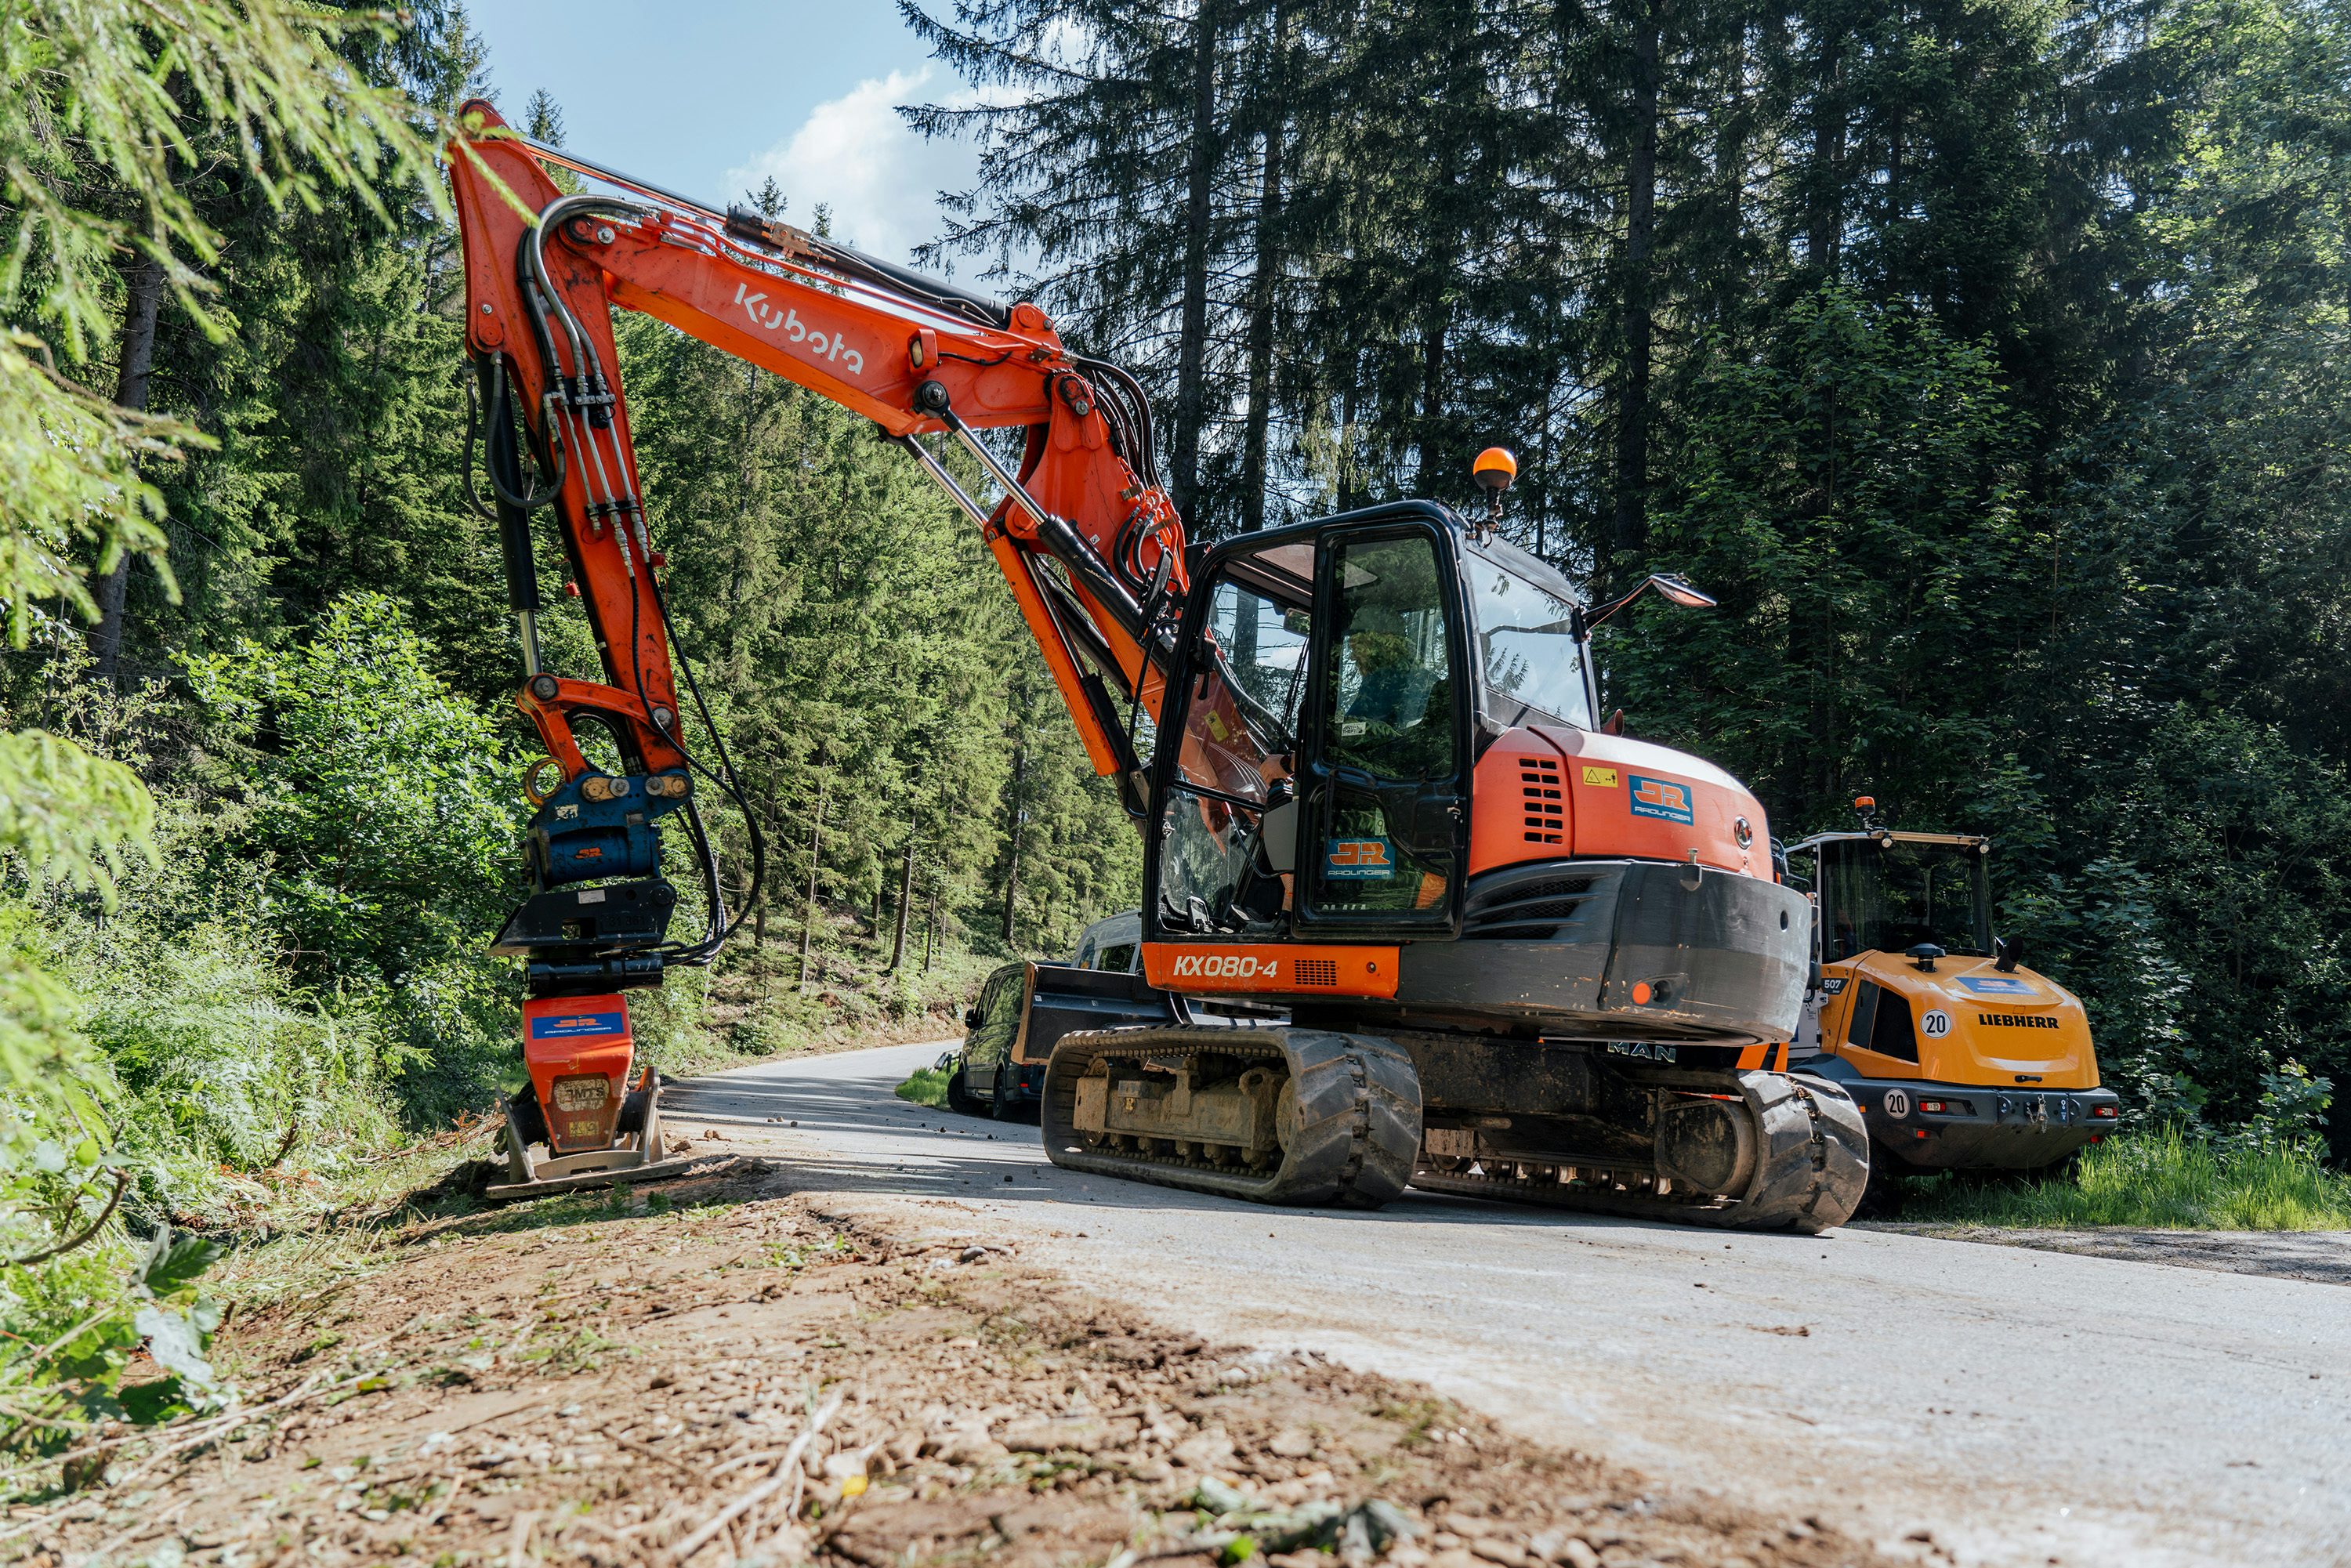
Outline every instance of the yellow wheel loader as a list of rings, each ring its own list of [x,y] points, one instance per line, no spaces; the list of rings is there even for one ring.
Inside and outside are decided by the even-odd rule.
[[[2054,1167],[2114,1131],[2120,1112],[2117,1095],[2101,1086],[2086,1013],[2072,992],[2022,965],[2022,940],[1992,937],[1989,875],[1991,841],[1978,835],[1892,831],[1873,821],[1874,800],[1859,798],[1857,831],[1819,834],[1785,848],[1789,883],[1812,899],[1814,967],[1787,1065],[1839,1082],[1861,1107],[1872,1145],[1870,1212],[1897,1210],[1902,1178],[1950,1171],[2028,1173]]]

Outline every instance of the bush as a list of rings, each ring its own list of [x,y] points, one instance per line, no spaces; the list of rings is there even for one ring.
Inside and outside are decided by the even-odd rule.
[[[298,977],[322,995],[350,998],[384,1020],[404,1065],[396,1087],[412,1124],[433,1124],[484,1103],[514,1076],[518,991],[511,966],[486,955],[486,942],[521,895],[519,760],[495,719],[433,673],[426,646],[391,599],[355,593],[334,602],[304,643],[284,649],[246,643],[231,653],[186,660],[193,686],[219,729],[214,810],[203,841],[211,888],[279,935]]]

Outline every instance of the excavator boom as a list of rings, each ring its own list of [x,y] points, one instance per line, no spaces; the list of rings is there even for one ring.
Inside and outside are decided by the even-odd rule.
[[[568,779],[585,768],[568,736],[568,716],[588,711],[624,733],[651,767],[680,761],[675,685],[608,307],[638,310],[865,416],[914,455],[982,528],[1099,773],[1134,772],[1113,694],[1155,712],[1162,678],[1154,630],[1174,621],[1185,586],[1182,526],[1151,471],[1149,413],[1132,377],[1072,355],[1036,305],[998,306],[740,208],[726,215],[516,135],[478,99],[461,111],[468,134],[450,146],[449,168],[464,240],[468,348],[489,376],[505,375],[531,437],[606,664],[607,690],[569,685],[525,705]],[[1005,494],[985,511],[917,438],[943,432],[964,443]],[[622,187],[625,193],[564,194],[549,172],[551,162]],[[1028,435],[1016,475],[975,434],[1008,426]],[[537,674],[532,628],[524,622],[525,663]]]

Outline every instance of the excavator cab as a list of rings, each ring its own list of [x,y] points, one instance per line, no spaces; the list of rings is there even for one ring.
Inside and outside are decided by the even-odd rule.
[[[2085,1012],[2072,993],[2021,963],[2022,944],[1993,938],[1990,882],[1991,840],[1976,835],[1893,831],[1867,823],[1860,831],[1816,835],[1787,848],[1790,882],[1812,897],[1816,974],[1790,1053],[1795,1065],[1845,1086],[1862,1110],[1872,1139],[1872,1174],[1881,1209],[1893,1207],[1900,1178],[1951,1169],[2028,1171],[2054,1166],[2108,1133],[2119,1121],[2119,1098],[2100,1083]]]
[[[1155,769],[1146,943],[1215,935],[1277,941],[1451,936],[1462,919],[1473,717],[1459,535],[1424,507],[1409,505],[1259,535],[1210,555],[1178,642],[1179,660]]]

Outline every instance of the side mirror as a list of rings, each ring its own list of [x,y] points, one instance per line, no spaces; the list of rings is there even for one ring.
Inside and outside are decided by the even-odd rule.
[[[2005,973],[2013,972],[2018,967],[2025,948],[2024,941],[2020,936],[1995,939],[1995,970]]]
[[[977,1028],[981,1022],[983,1016],[981,1009],[976,1005],[967,1009],[964,1014],[964,1022],[967,1028]]]
[[[1718,601],[1679,576],[1671,574],[1651,574],[1631,591],[1583,618],[1583,628],[1586,634],[1644,593],[1653,589],[1670,601],[1684,608],[1698,610],[1716,608]]]

